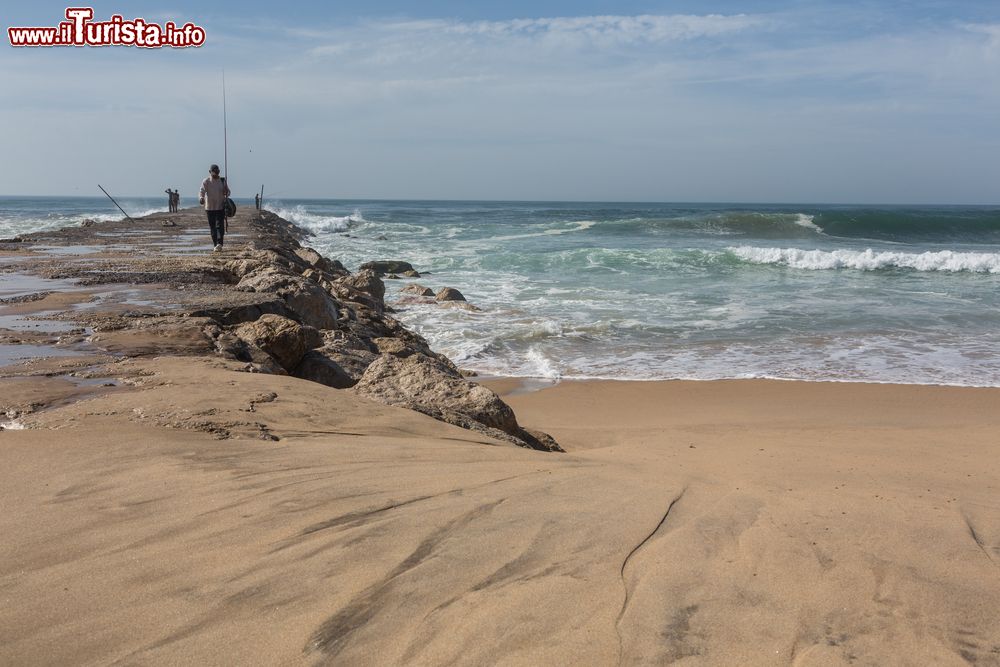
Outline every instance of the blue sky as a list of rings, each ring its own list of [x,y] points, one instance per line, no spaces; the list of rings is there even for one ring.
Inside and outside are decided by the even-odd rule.
[[[1000,2],[763,2],[557,2],[404,2],[139,2],[94,4],[98,20],[117,13],[154,21],[192,21],[207,28],[206,46],[185,50],[0,48],[0,121],[7,149],[0,168],[0,194],[94,194],[98,181],[119,194],[154,194],[170,186],[192,195],[209,162],[222,162],[221,71],[226,69],[229,115],[229,171],[237,194],[248,195],[260,185],[285,197],[845,202],[852,203],[1000,203]],[[5,12],[4,25],[56,25],[66,5],[40,1]]]

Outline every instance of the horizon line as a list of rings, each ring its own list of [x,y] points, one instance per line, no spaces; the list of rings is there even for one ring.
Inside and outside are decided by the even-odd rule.
[[[493,199],[471,198],[408,198],[376,197],[323,197],[301,196],[277,196],[267,197],[265,192],[264,201],[272,200],[306,200],[336,202],[446,202],[469,203],[586,204],[655,204],[678,205],[688,204],[733,206],[742,205],[765,206],[864,206],[959,207],[1000,207],[1000,202],[971,203],[967,202],[936,202],[928,203],[873,201],[822,201],[790,200],[785,201],[767,200],[704,200],[610,199],[606,200],[566,199]],[[0,198],[47,199],[90,199],[103,200],[102,195],[50,195],[0,194]],[[141,199],[156,199],[163,196],[163,193],[149,195],[115,195],[120,198]],[[234,199],[254,200],[252,196],[235,196]],[[190,195],[182,199],[197,199]]]

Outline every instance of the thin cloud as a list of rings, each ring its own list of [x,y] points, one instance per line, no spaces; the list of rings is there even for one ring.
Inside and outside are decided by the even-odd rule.
[[[975,23],[971,24],[964,24],[962,27],[969,32],[981,34],[987,36],[987,45],[994,55],[1000,54],[1000,23]]]
[[[522,48],[531,44],[572,50],[578,48],[637,46],[719,37],[769,26],[770,20],[762,16],[709,14],[705,15],[686,15],[590,16],[517,19],[501,21],[465,21],[437,19],[365,23],[350,30],[320,31],[313,29],[291,29],[292,34],[309,39],[336,38],[335,42],[313,46],[309,52],[315,56],[340,55],[355,49],[379,49],[389,45],[407,45],[411,53],[419,56],[435,50],[431,43],[458,39],[466,49],[491,48],[508,43]],[[363,40],[354,36],[362,32]]]
[[[387,24],[386,28],[411,32],[429,32],[484,36],[495,38],[529,36],[543,37],[556,36],[582,36],[595,41],[633,42],[693,39],[701,37],[714,37],[759,26],[765,23],[764,18],[745,15],[712,15],[656,15],[616,16],[612,15],[518,19],[502,21],[419,21]]]

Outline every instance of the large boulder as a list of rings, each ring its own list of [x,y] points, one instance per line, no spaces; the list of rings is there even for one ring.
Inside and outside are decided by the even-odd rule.
[[[377,348],[380,354],[401,357],[406,357],[417,353],[418,351],[399,338],[390,337],[374,338],[373,343]]]
[[[307,353],[292,374],[297,377],[340,389],[352,387],[358,382],[370,364],[378,357],[379,349],[370,339],[347,328],[340,330],[323,332],[324,342],[322,346]]]
[[[275,294],[226,291],[225,293],[214,292],[202,298],[193,295],[184,300],[191,305],[188,314],[193,317],[209,317],[224,325],[234,325],[256,320],[264,314],[269,313],[293,318],[297,317],[288,307],[285,301]]]
[[[378,300],[369,293],[361,291],[354,286],[338,279],[333,281],[324,281],[320,284],[331,296],[343,304],[354,304],[354,307],[347,307],[345,314],[347,318],[354,319],[353,311],[359,306],[381,315],[385,310],[384,301]]]
[[[224,357],[250,363],[249,369],[258,372],[280,375],[287,375],[287,371],[272,357],[259,347],[238,337],[235,332],[224,332],[216,338],[216,349]]]
[[[231,260],[224,265],[225,269],[231,273],[235,277],[235,281],[239,281],[244,277],[250,274],[261,271],[267,266],[266,262],[260,259],[251,257],[243,257],[237,259]]]
[[[299,365],[292,371],[292,375],[299,378],[315,382],[338,389],[345,389],[355,386],[367,367],[377,357],[374,353],[354,350],[341,350],[329,348],[320,348],[306,353]]]
[[[470,312],[482,312],[482,309],[472,304],[465,301],[441,301],[437,304],[442,308],[457,310],[464,310]]]
[[[320,264],[325,258],[319,253],[312,248],[304,247],[299,247],[294,250],[295,255],[305,261],[310,265],[317,268],[321,268]]]
[[[422,336],[408,330],[396,319],[387,315],[379,315],[362,307],[354,307],[354,319],[342,322],[342,329],[352,335],[355,341],[364,341],[366,348],[374,352],[381,352],[376,341],[382,339],[398,339],[402,345],[433,359],[444,365],[457,374],[458,370],[448,358],[432,351],[428,342]]]
[[[466,299],[458,289],[448,287],[444,287],[435,294],[435,298],[439,301],[466,301]]]
[[[312,268],[334,275],[346,275],[347,272],[343,265],[337,260],[329,260],[313,249],[306,247],[301,247],[294,250],[297,256],[308,263]]]
[[[323,288],[301,276],[277,268],[267,268],[244,276],[237,285],[236,289],[241,291],[274,293],[282,298],[290,310],[294,312],[304,324],[320,329],[336,328],[339,313],[336,302]]]
[[[362,293],[367,294],[378,303],[384,304],[385,284],[374,270],[364,269],[352,275],[342,277],[336,280],[334,284],[346,285]]]
[[[420,354],[412,354],[402,357],[384,353],[370,364],[354,389],[359,394],[387,404],[410,408],[438,419],[525,447],[550,451],[559,451],[558,445],[550,438],[543,440],[520,427],[511,408],[488,388],[468,381],[452,368],[437,359]]]
[[[447,367],[424,355],[411,355],[403,358],[387,354],[379,357],[368,368],[355,389],[360,393],[389,404],[414,406],[423,405],[436,409],[445,409],[468,414],[484,425],[502,430],[516,429],[517,423],[513,411],[493,392],[484,386],[470,383]]]
[[[266,352],[283,368],[290,371],[298,366],[308,351],[321,345],[323,340],[316,328],[302,325],[288,318],[267,313],[255,321],[242,324],[236,327],[235,332],[240,339]]]
[[[434,297],[434,292],[429,288],[417,283],[412,283],[400,289],[400,294],[410,294],[425,297]]]
[[[255,260],[261,263],[262,268],[274,268],[283,269],[295,273],[301,272],[308,265],[303,260],[296,255],[290,248],[286,248],[279,244],[271,247],[254,250],[240,257]]]
[[[355,325],[358,323],[346,323],[343,328],[336,330],[323,332],[324,343],[323,349],[356,350],[378,354],[378,348],[373,342],[373,337],[370,331]]]
[[[400,274],[410,271],[414,271],[414,267],[409,262],[394,260],[382,260],[364,263],[358,268],[361,270],[372,270],[380,276],[391,273]]]

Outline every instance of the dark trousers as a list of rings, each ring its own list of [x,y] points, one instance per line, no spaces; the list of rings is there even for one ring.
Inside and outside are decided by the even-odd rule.
[[[224,210],[206,210],[208,219],[213,245],[219,245],[223,244],[225,228],[225,214]]]

